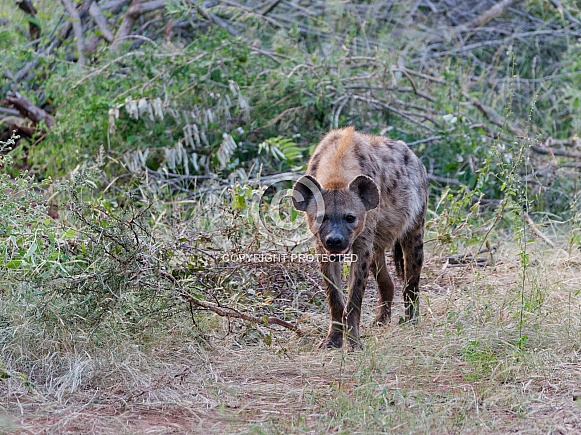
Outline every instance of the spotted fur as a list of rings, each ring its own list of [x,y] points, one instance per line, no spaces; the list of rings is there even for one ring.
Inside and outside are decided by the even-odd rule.
[[[356,254],[357,260],[352,263],[348,279],[348,294],[346,302],[341,287],[341,263],[337,261],[320,261],[330,311],[331,321],[325,344],[329,347],[342,347],[344,333],[353,348],[360,348],[359,326],[362,301],[368,275],[370,271],[377,281],[379,290],[379,305],[375,322],[381,325],[390,321],[395,286],[386,267],[385,250],[393,250],[396,269],[404,281],[403,291],[406,321],[417,321],[419,302],[419,282],[423,261],[423,231],[427,206],[427,183],[425,167],[404,142],[356,132],[353,127],[330,131],[317,146],[310,160],[306,174],[294,186],[293,201],[296,208],[305,212],[308,226],[316,235],[316,251],[321,254],[335,254],[338,258],[348,252]]]

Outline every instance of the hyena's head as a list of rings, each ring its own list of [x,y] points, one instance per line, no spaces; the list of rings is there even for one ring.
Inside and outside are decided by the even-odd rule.
[[[312,233],[316,235],[321,246],[330,254],[344,254],[349,251],[354,241],[364,229],[367,212],[377,207],[379,202],[379,191],[377,186],[370,177],[363,175],[357,176],[346,188],[334,188],[324,189],[313,176],[307,175],[300,178],[294,186],[292,199],[295,209],[306,212],[307,224]]]

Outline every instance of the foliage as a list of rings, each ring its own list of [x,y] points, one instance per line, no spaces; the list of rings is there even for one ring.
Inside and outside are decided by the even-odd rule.
[[[416,430],[507,431],[501,416],[508,413],[511,429],[531,428],[516,420],[552,394],[561,400],[550,409],[572,409],[569,396],[579,349],[578,256],[581,239],[581,197],[578,174],[581,108],[579,4],[570,0],[515,2],[498,17],[471,25],[492,2],[360,2],[166,1],[164,6],[140,16],[126,37],[110,45],[88,15],[83,16],[85,42],[95,41],[83,66],[61,2],[37,0],[38,16],[28,17],[7,1],[0,6],[0,97],[17,90],[57,119],[54,127],[34,123],[1,106],[0,133],[6,139],[13,124],[35,129],[33,134],[0,142],[0,395],[7,398],[0,409],[19,409],[39,397],[66,406],[84,392],[82,410],[118,402],[124,407],[187,403],[203,398],[203,416],[211,406],[225,413],[242,397],[255,397],[261,379],[223,385],[230,373],[267,377],[260,395],[272,408],[273,421],[261,419],[268,407],[251,400],[245,414],[262,416],[252,431],[280,430],[279,419],[302,432]],[[279,260],[286,255],[310,253],[300,214],[280,199],[304,169],[311,151],[326,130],[346,126],[408,142],[426,165],[431,182],[426,244],[429,253],[422,292],[422,323],[390,334],[372,332],[367,351],[354,355],[311,352],[320,335],[327,306],[315,264]],[[271,387],[273,377],[294,392],[303,360],[312,383],[285,415],[277,406],[282,396]],[[296,341],[265,326],[270,315],[306,329],[308,335]],[[120,28],[129,9],[106,9],[128,1],[97,1],[113,30]],[[256,319],[253,324],[235,319],[219,322],[208,306]],[[27,24],[33,20],[43,30],[39,39],[31,42]],[[560,250],[544,251],[543,231]],[[546,433],[563,424],[558,414],[554,424],[538,425]],[[273,261],[249,261],[253,254],[272,255]],[[462,263],[483,250],[485,262]],[[188,376],[194,378],[199,391],[183,387]],[[272,357],[276,369],[265,370],[263,356]],[[462,271],[451,268],[450,258],[461,259]],[[158,393],[164,381],[174,389],[165,395]]]
[[[47,222],[46,217],[47,210],[41,187],[28,172],[23,172],[13,180],[7,173],[0,173],[0,264],[6,269],[32,268],[36,267],[36,258],[43,244],[42,238],[46,233]],[[12,166],[13,161],[10,155],[0,155],[0,167],[4,168]],[[0,142],[0,152],[13,146],[16,138],[12,137],[6,142]]]
[[[266,290],[257,291],[264,277],[259,267],[254,271],[232,270],[231,262],[222,255],[212,255],[213,250],[230,255],[242,255],[240,245],[252,238],[258,248],[263,242],[254,233],[253,222],[240,220],[239,211],[231,208],[224,198],[218,196],[208,197],[203,205],[170,208],[162,203],[150,198],[140,198],[128,192],[118,196],[123,202],[96,190],[103,167],[102,150],[97,162],[65,179],[51,185],[45,180],[41,186],[25,173],[13,179],[4,174],[0,179],[0,219],[1,225],[0,250],[0,303],[20,303],[30,318],[45,326],[55,327],[61,324],[73,334],[85,330],[101,331],[110,329],[136,334],[154,327],[161,320],[188,313],[195,317],[191,299],[219,301],[221,305],[241,304],[248,310],[288,316],[297,310],[288,306],[273,307],[271,293]],[[50,190],[61,199],[60,208],[49,217],[47,213],[50,207],[42,194],[41,187]],[[2,156],[1,165],[13,164],[10,156]]]
[[[501,31],[494,22],[470,32],[462,44],[455,46],[445,38],[419,31],[419,24],[449,26],[450,19],[469,21],[475,12],[464,4],[450,17],[421,8],[412,10],[414,26],[408,23],[409,6],[406,1],[388,10],[382,2],[370,2],[353,13],[355,5],[327,5],[324,15],[316,12],[319,5],[299,11],[284,5],[269,18],[241,7],[214,5],[207,12],[231,24],[211,27],[174,40],[146,39],[121,44],[114,50],[100,44],[88,68],[61,61],[75,47],[69,44],[44,57],[35,71],[29,96],[40,104],[48,102],[57,111],[57,124],[43,140],[20,154],[38,177],[61,176],[94,157],[101,145],[106,149],[107,171],[113,178],[125,172],[158,176],[215,176],[244,181],[260,173],[301,168],[313,145],[328,128],[352,124],[365,131],[386,134],[410,142],[435,177],[451,178],[492,200],[504,196],[495,180],[479,181],[478,169],[486,165],[492,170],[516,152],[514,127],[526,131],[529,136],[568,139],[575,134],[581,114],[578,102],[577,45],[571,42],[569,20],[553,8],[542,8],[534,2],[500,20],[509,30]],[[529,177],[535,178],[543,188],[529,187],[536,198],[534,207],[567,215],[571,211],[559,192],[573,189],[568,170],[548,171],[539,156]],[[3,46],[7,67],[16,71],[32,59],[32,47],[25,47],[22,32],[15,32],[20,43]],[[194,25],[201,15],[185,3],[170,3],[165,16]],[[490,149],[500,145],[505,151],[490,160]],[[4,90],[14,85],[6,76],[0,82]],[[567,10],[576,12],[573,2],[562,3]],[[43,28],[52,23],[49,16],[43,16]],[[379,16],[391,16],[386,23]],[[537,30],[539,20],[545,28]]]

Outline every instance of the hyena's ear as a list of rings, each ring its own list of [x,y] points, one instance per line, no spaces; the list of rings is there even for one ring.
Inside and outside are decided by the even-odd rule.
[[[302,211],[306,211],[310,203],[315,197],[315,195],[320,194],[322,188],[316,179],[310,175],[305,175],[298,180],[293,187],[292,198],[293,204],[296,209]]]
[[[358,175],[349,185],[349,190],[354,193],[360,198],[364,205],[367,211],[371,210],[377,207],[379,203],[379,190],[375,182],[369,177],[365,175]]]

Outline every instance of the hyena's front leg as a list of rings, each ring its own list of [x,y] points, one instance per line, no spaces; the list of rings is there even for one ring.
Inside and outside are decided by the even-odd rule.
[[[410,231],[400,240],[404,259],[404,283],[403,292],[405,311],[405,322],[417,323],[419,311],[419,284],[424,255],[423,254],[423,226]]]
[[[394,296],[394,285],[386,266],[385,253],[383,248],[375,248],[374,260],[371,265],[371,272],[378,284],[379,302],[376,316],[373,322],[376,325],[384,325],[389,323],[391,318],[391,313]]]
[[[348,285],[348,298],[344,314],[344,321],[350,346],[355,350],[363,349],[360,339],[359,328],[361,313],[361,307],[367,280],[372,260],[372,248],[371,244],[365,242],[357,243],[357,240],[352,249],[352,253],[356,256],[357,260],[351,263]]]
[[[326,338],[322,345],[331,348],[341,348],[343,341],[343,334],[344,330],[343,323],[344,302],[341,287],[341,262],[334,262],[328,261],[328,256],[318,255],[320,268],[323,275],[325,289],[331,318],[328,333]],[[325,252],[321,249],[317,249],[318,254]]]

